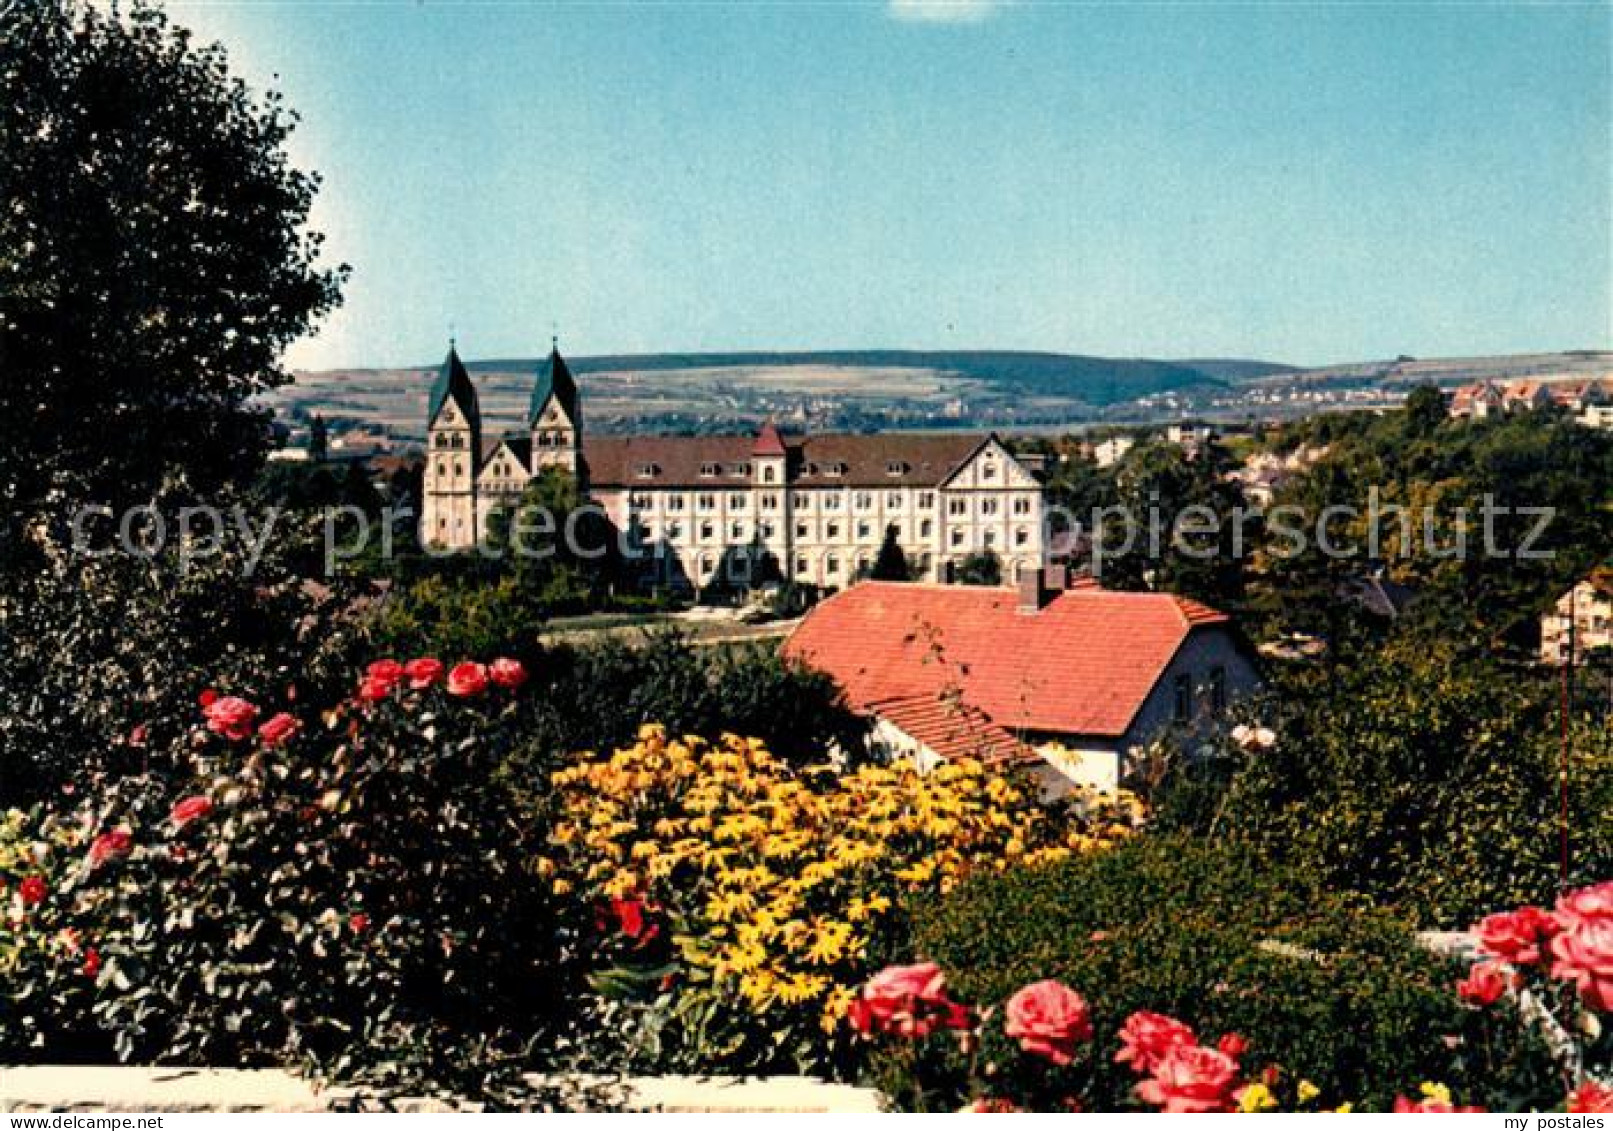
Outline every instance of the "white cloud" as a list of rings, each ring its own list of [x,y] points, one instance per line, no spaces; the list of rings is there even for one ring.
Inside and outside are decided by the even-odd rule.
[[[888,12],[892,17],[902,21],[957,24],[981,22],[1008,4],[1010,0],[889,0]]]

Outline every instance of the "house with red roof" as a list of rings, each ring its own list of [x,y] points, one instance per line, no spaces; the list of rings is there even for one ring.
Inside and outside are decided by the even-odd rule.
[[[874,741],[893,754],[912,757],[923,767],[961,756],[1030,767],[1051,797],[1080,785],[1112,790],[1130,771],[1133,752],[1171,726],[1193,729],[1207,724],[1260,682],[1253,660],[1224,613],[1192,600],[1166,593],[1109,591],[1087,580],[1065,587],[1060,570],[1050,569],[1024,578],[1017,589],[863,581],[821,603],[810,611],[783,646],[786,659],[826,672],[840,684],[853,708],[874,720]]]

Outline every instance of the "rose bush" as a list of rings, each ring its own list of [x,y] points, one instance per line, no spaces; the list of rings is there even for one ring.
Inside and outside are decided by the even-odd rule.
[[[0,940],[0,1053],[10,1059],[227,1065],[288,1064],[379,1082],[490,1095],[502,1067],[527,1067],[529,1047],[561,1005],[564,934],[543,887],[525,871],[539,844],[534,827],[492,781],[518,716],[520,681],[507,679],[474,700],[456,698],[428,679],[405,680],[403,666],[381,662],[365,671],[354,694],[317,717],[301,716],[294,701],[257,727],[276,697],[259,688],[212,696],[170,747],[154,751],[151,772],[89,780],[69,807],[8,815],[0,845],[0,880],[11,895]]]

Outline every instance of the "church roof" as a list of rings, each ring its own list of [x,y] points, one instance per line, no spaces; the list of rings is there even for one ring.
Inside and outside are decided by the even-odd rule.
[[[557,399],[574,424],[577,420],[578,391],[573,377],[566,362],[555,345],[548,358],[539,366],[531,397],[528,415],[529,425],[535,422],[552,394]]]
[[[769,419],[764,424],[757,437],[752,451],[753,455],[764,457],[781,457],[787,455],[787,450],[773,421]]]
[[[910,434],[889,433],[874,435],[821,434],[779,439],[787,458],[786,482],[793,487],[939,487],[991,439],[990,435],[962,433]],[[589,436],[584,437],[582,449],[592,484],[603,487],[722,487],[726,481],[750,482],[752,457],[758,454],[755,437],[739,435],[689,436]]]
[[[460,404],[461,410],[474,420],[478,415],[476,391],[466,369],[459,357],[456,348],[451,344],[447,355],[439,371],[430,393],[427,417],[428,424],[435,420],[445,401],[451,398]]]

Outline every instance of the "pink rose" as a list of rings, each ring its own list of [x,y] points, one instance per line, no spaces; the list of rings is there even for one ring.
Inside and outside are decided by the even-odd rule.
[[[273,716],[259,728],[259,738],[266,746],[277,747],[282,745],[302,730],[301,723],[287,712],[280,712]]]
[[[1604,1114],[1613,1113],[1613,1086],[1602,1084],[1592,1080],[1587,1080],[1568,1096],[1566,1109],[1568,1113],[1595,1114]]]
[[[864,1034],[887,1032],[909,1037],[923,1037],[941,1028],[967,1028],[967,1010],[947,997],[944,975],[933,962],[913,965],[888,967],[869,980],[848,1011],[848,1020],[857,1031]]]
[[[1079,994],[1055,980],[1044,980],[1021,988],[1007,1001],[1005,1033],[1025,1051],[1040,1055],[1061,1066],[1070,1064],[1077,1046],[1091,1039],[1093,1032],[1088,1005]]]
[[[1529,965],[1542,960],[1543,943],[1559,930],[1557,922],[1549,913],[1536,906],[1525,906],[1514,911],[1489,915],[1473,928],[1478,936],[1480,949],[1486,953],[1514,965]]]
[[[519,661],[506,658],[500,658],[493,661],[489,668],[489,675],[493,683],[511,690],[519,689],[528,680],[528,673]]]
[[[176,829],[182,829],[194,821],[206,818],[213,810],[213,802],[206,796],[197,795],[186,798],[174,805],[171,811],[170,818]]]
[[[1517,975],[1507,966],[1499,962],[1486,961],[1473,964],[1466,978],[1457,982],[1455,988],[1462,1001],[1478,1006],[1488,1006],[1498,1000],[1507,990],[1517,982]]]
[[[1119,1032],[1122,1047],[1114,1058],[1119,1063],[1129,1063],[1134,1071],[1145,1074],[1151,1072],[1171,1048],[1178,1046],[1190,1046],[1196,1043],[1195,1035],[1187,1025],[1166,1015],[1140,1010],[1128,1017]]]
[[[1551,939],[1551,952],[1554,960],[1551,969],[1551,977],[1575,982],[1584,1005],[1591,1009],[1604,1012],[1613,1012],[1613,916],[1581,920]]]
[[[99,868],[110,861],[128,856],[132,850],[132,836],[128,831],[119,829],[110,831],[97,836],[92,842],[88,855],[88,861],[91,869]]]
[[[234,696],[212,699],[204,709],[207,727],[210,731],[220,734],[233,741],[241,741],[251,737],[259,709],[245,700]]]
[[[1141,1099],[1160,1108],[1166,1113],[1203,1113],[1228,1111],[1233,1105],[1232,1094],[1237,1084],[1237,1066],[1233,1059],[1219,1050],[1186,1044],[1176,1044],[1169,1047],[1154,1069],[1152,1078],[1137,1085],[1136,1092]]]
[[[414,690],[422,690],[430,687],[441,681],[446,667],[440,660],[432,658],[418,658],[408,662],[404,669],[410,688]]]
[[[485,693],[488,683],[488,670],[483,664],[468,661],[457,664],[449,673],[447,683],[448,692],[457,697],[474,697]]]

